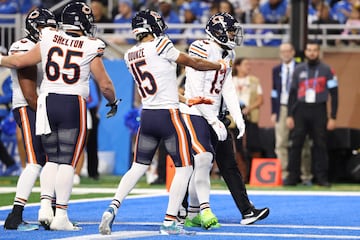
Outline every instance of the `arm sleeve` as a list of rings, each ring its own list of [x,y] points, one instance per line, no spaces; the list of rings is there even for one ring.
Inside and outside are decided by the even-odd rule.
[[[275,69],[273,69],[272,72],[272,83],[271,100],[271,113],[276,113],[276,106],[275,108],[277,101],[278,97],[279,99],[278,93],[275,87],[275,78],[274,80],[275,73]]]
[[[288,105],[288,116],[293,116],[294,113],[297,105],[298,103],[297,99],[298,85],[298,71],[295,70],[292,77],[293,78],[292,81],[289,94]]]
[[[238,101],[237,95],[234,84],[233,83],[231,74],[228,74],[223,86],[222,93],[224,100],[229,111],[231,116],[234,118],[235,122],[237,122],[237,120],[242,120],[243,116]]]
[[[102,41],[103,40],[97,39],[98,43],[97,53],[95,57],[102,57],[104,54],[104,50],[105,52],[106,44]]]

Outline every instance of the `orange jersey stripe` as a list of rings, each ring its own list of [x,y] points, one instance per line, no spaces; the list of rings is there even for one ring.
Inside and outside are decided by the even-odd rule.
[[[86,123],[86,104],[84,99],[80,96],[78,96],[78,98],[80,109],[80,124],[79,133],[76,146],[75,149],[72,161],[72,166],[75,167],[82,152],[83,151],[86,137],[86,128],[87,130]]]
[[[178,136],[179,142],[179,149],[180,155],[183,165],[183,166],[187,166],[191,165],[189,149],[188,148],[189,144],[186,136],[186,132],[181,122],[179,114],[179,111],[174,109],[169,109],[171,117],[172,122],[176,130]]]
[[[192,51],[198,54],[204,58],[207,58],[208,55],[207,52],[205,52],[199,49],[200,48],[195,48],[194,46],[190,46],[189,51],[189,52]]]
[[[158,52],[156,53],[160,53],[164,50],[163,49],[167,44],[168,42],[169,44],[170,40],[166,38],[163,38],[160,43],[156,50]]]
[[[22,127],[21,130],[23,134],[23,139],[25,147],[27,158],[28,163],[37,164],[37,161],[33,145],[32,135],[31,132],[31,128],[29,120],[26,109],[26,107],[21,107],[19,110],[21,122]]]
[[[182,114],[184,120],[190,134],[191,138],[192,149],[196,152],[196,154],[204,152],[206,152],[205,148],[204,148],[200,142],[197,137],[197,135],[190,119],[190,115],[188,114]]]

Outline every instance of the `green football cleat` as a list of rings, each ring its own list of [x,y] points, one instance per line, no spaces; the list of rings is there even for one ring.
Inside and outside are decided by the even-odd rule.
[[[184,226],[187,227],[201,227],[201,219],[200,214],[198,214],[192,219],[191,220],[188,216],[185,220]]]
[[[219,228],[220,226],[220,225],[217,218],[212,212],[210,208],[209,208],[207,209],[206,209],[202,212],[200,218],[201,216],[201,226],[205,229],[209,230],[213,228]]]

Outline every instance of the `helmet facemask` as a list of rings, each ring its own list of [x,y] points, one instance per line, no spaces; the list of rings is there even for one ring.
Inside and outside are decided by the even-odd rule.
[[[231,49],[233,49],[237,46],[239,46],[242,44],[244,36],[243,35],[243,30],[241,26],[240,27],[240,23],[236,22],[233,27],[228,28],[226,32],[229,40],[228,39],[228,44],[232,46],[227,46]]]

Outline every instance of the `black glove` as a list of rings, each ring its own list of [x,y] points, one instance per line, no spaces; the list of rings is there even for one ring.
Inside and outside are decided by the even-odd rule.
[[[106,106],[106,107],[110,107],[111,108],[110,110],[106,115],[107,118],[113,117],[117,112],[117,105],[120,103],[121,99],[116,99],[115,101],[111,103],[107,103]]]

